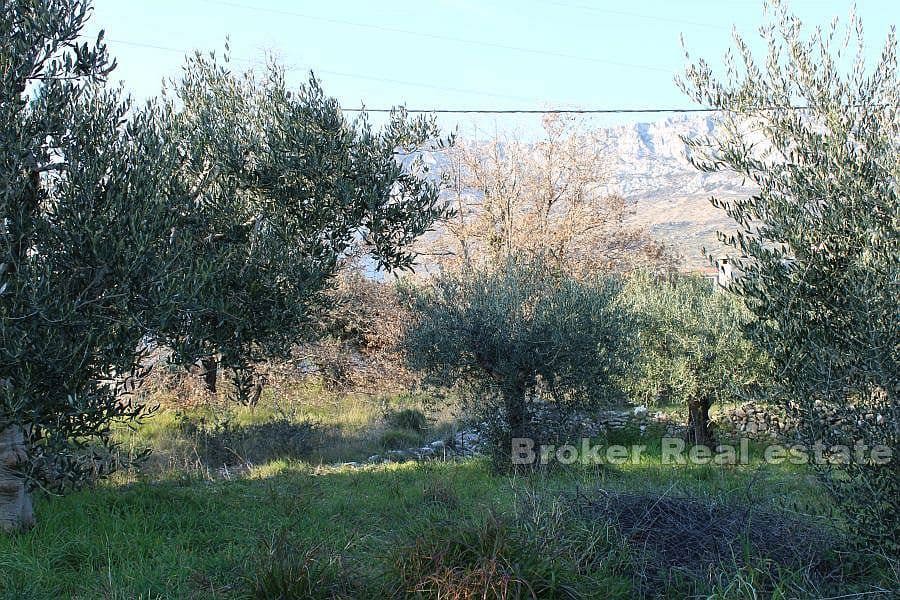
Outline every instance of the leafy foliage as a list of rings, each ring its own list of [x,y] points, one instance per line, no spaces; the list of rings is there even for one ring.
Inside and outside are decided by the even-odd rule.
[[[110,421],[137,416],[141,410],[122,397],[140,371],[142,341],[153,327],[168,318],[166,299],[178,290],[179,280],[166,268],[182,246],[176,232],[179,219],[178,203],[187,196],[171,178],[181,160],[161,124],[161,112],[157,106],[135,107],[117,91],[105,88],[104,80],[114,67],[100,36],[94,43],[82,42],[79,36],[89,14],[89,3],[83,0],[17,1],[0,5],[0,33],[5,41],[0,56],[0,209],[0,261],[0,430],[13,426],[26,432],[30,458],[24,468],[33,480],[57,487],[78,484],[96,474],[95,454],[82,448],[88,441],[106,442]]]
[[[419,446],[423,442],[423,437],[421,433],[407,428],[393,428],[388,429],[379,436],[379,443],[382,448],[386,450],[401,450]]]
[[[427,416],[421,410],[414,408],[404,408],[400,409],[390,409],[385,412],[385,420],[393,427],[401,429],[406,429],[415,432],[423,432],[428,430],[430,426]]]
[[[771,356],[780,396],[800,423],[803,438],[808,444],[885,446],[896,452],[900,438],[900,363],[900,326],[897,289],[900,267],[898,176],[900,172],[900,85],[895,34],[891,32],[878,62],[866,70],[861,23],[852,15],[844,44],[836,44],[837,23],[806,38],[799,20],[778,2],[772,2],[773,22],[761,30],[769,52],[758,62],[743,39],[736,37],[739,65],[728,55],[726,78],[717,78],[702,59],[689,68],[680,85],[697,102],[726,110],[723,124],[727,135],[692,141],[694,164],[703,171],[732,170],[758,185],[758,194],[732,202],[715,200],[742,228],[735,237],[723,240],[734,248],[743,274],[732,289],[745,299],[755,318],[749,333]],[[821,466],[822,479],[860,535],[897,549],[900,530],[900,464],[896,457],[886,465],[840,461]],[[852,38],[858,43],[856,57],[844,53]],[[843,425],[835,427],[835,411]]]
[[[183,307],[182,320],[162,333],[185,363],[211,357],[234,371],[239,397],[245,400],[252,385],[252,364],[268,357],[284,357],[303,332],[310,332],[313,313],[325,302],[321,294],[344,260],[361,246],[369,251],[379,268],[410,268],[414,256],[406,247],[444,212],[436,181],[429,178],[420,151],[437,145],[435,124],[426,118],[410,119],[401,109],[392,114],[384,130],[376,133],[363,115],[357,122],[348,122],[335,99],[326,96],[315,78],[295,91],[288,91],[282,69],[273,63],[261,79],[251,74],[237,75],[211,57],[196,55],[187,62],[182,80],[172,87],[171,127],[186,155],[185,183],[198,190],[189,228],[197,250],[182,268],[202,286]]]
[[[434,384],[456,384],[468,392],[468,407],[489,421],[497,458],[509,455],[509,438],[535,436],[532,404],[553,400],[562,409],[611,400],[619,395],[619,384],[632,348],[632,317],[616,302],[620,284],[611,278],[582,281],[544,269],[541,263],[520,264],[510,261],[500,269],[474,268],[438,276],[431,285],[408,289],[415,315],[403,343],[412,368],[424,371]]]
[[[297,353],[312,364],[326,385],[335,388],[362,388],[368,391],[379,388],[391,391],[407,389],[414,384],[415,376],[406,369],[397,349],[404,323],[408,320],[408,312],[401,302],[394,282],[381,282],[365,276],[360,269],[344,269],[335,280],[332,287],[325,292],[327,305],[317,319],[318,328],[313,338],[300,346]]]
[[[687,406],[692,419],[700,429],[693,429],[695,441],[711,442],[708,411],[713,403],[735,401],[760,387],[768,377],[766,359],[744,335],[743,327],[750,317],[740,300],[714,288],[715,284],[696,276],[675,275],[659,278],[647,272],[637,272],[628,278],[624,293],[640,319],[640,355],[638,367],[627,382],[632,398],[646,404],[669,404]]]
[[[320,433],[318,425],[308,420],[296,422],[282,415],[264,422],[243,425],[232,421],[227,411],[215,415],[212,420],[192,418],[189,414],[179,414],[177,421],[180,432],[191,439],[196,457],[204,467],[220,468],[224,466],[233,466],[262,464],[273,460],[308,457]]]

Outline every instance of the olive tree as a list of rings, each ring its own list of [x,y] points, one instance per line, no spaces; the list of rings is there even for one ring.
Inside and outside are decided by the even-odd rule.
[[[188,60],[182,78],[170,89],[171,127],[187,155],[186,186],[202,188],[190,216],[195,253],[184,265],[185,273],[199,273],[202,287],[183,307],[181,320],[162,330],[162,336],[186,365],[202,359],[209,388],[214,392],[217,367],[231,368],[238,398],[252,403],[260,391],[253,383],[253,364],[269,357],[283,357],[312,330],[315,312],[327,302],[322,293],[343,262],[360,249],[371,255],[377,268],[410,268],[415,257],[407,247],[445,212],[439,196],[439,180],[430,176],[421,154],[442,144],[433,121],[425,117],[411,118],[401,109],[391,114],[385,127],[376,132],[364,114],[355,121],[348,120],[335,99],[326,96],[316,78],[290,91],[281,68],[272,63],[263,74],[235,73],[213,57],[199,54]]]
[[[428,381],[438,385],[454,385],[463,392],[463,400],[476,417],[487,419],[496,458],[509,457],[511,438],[541,437],[533,417],[549,403],[564,415],[571,409],[620,399],[620,383],[633,347],[633,320],[618,302],[620,283],[613,278],[577,279],[544,267],[543,263],[508,261],[500,267],[473,267],[439,275],[425,285],[405,288],[413,313],[402,343],[411,367],[425,373]]]
[[[694,100],[724,111],[719,136],[691,141],[693,163],[702,170],[732,170],[756,184],[758,193],[735,201],[714,200],[742,227],[735,237],[727,237],[742,275],[730,288],[744,299],[755,317],[748,333],[771,357],[778,394],[800,425],[799,432],[806,444],[881,446],[896,453],[900,436],[900,325],[897,286],[900,275],[900,207],[898,181],[900,174],[900,94],[895,33],[891,32],[879,58],[867,69],[861,23],[852,15],[842,43],[837,24],[805,34],[800,21],[778,2],[771,2],[772,22],[761,30],[769,52],[759,60],[744,40],[736,36],[737,58],[726,56],[727,73],[719,78],[703,59],[693,63],[679,83]],[[816,465],[825,484],[860,534],[896,549],[900,528],[900,461],[842,460],[837,452],[827,464]],[[856,56],[846,54],[851,38],[856,40]]]
[[[111,421],[136,417],[140,411],[124,394],[141,370],[142,342],[166,316],[166,299],[174,294],[179,282],[167,267],[178,254],[178,199],[190,199],[171,176],[181,165],[174,146],[166,138],[158,107],[135,108],[116,91],[105,89],[104,80],[114,66],[100,37],[96,42],[81,41],[80,34],[91,9],[86,0],[13,0],[0,4],[0,199],[0,441],[0,530],[27,528],[33,520],[29,490],[32,485],[57,488],[76,485],[103,472],[102,459]]]
[[[628,388],[633,399],[648,404],[676,404],[686,407],[688,416],[687,438],[691,443],[712,446],[715,438],[711,425],[710,410],[713,404],[738,400],[761,389],[768,377],[766,357],[746,338],[743,328],[750,317],[741,301],[702,277],[675,274],[660,278],[644,270],[629,276],[624,292],[640,323],[640,354],[628,378]]]

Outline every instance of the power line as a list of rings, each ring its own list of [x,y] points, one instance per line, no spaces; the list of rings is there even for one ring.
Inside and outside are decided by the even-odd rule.
[[[183,56],[192,55],[196,50],[187,50],[182,48],[178,48],[151,43],[111,38],[104,35],[103,40],[104,43],[111,43],[140,48],[177,53]],[[230,57],[231,62],[254,63],[252,59],[237,57]],[[92,41],[96,40],[96,36],[81,34],[77,38],[86,39]]]
[[[444,86],[386,78],[328,70],[313,69],[314,73],[320,73],[343,77],[387,83],[391,83],[436,90],[477,95],[481,96],[533,102],[541,100],[535,98],[527,97],[498,93]],[[298,68],[290,70],[300,70]]]
[[[724,109],[702,108],[665,108],[624,108],[602,109],[432,109],[417,108],[404,110],[408,113],[449,114],[635,114],[660,113],[701,113],[728,112]],[[532,101],[538,101],[538,99],[442,86],[336,71],[314,69],[313,73],[323,73],[332,75],[441,90],[512,99]],[[149,43],[110,38],[104,38],[108,42],[162,51],[174,52],[186,55],[192,52],[182,49]],[[390,108],[341,108],[345,112],[390,113],[396,109]],[[806,110],[810,107],[796,106],[759,107],[759,110],[775,110],[779,109],[796,110]],[[231,61],[237,62],[254,63],[251,59],[230,57]],[[285,69],[291,71],[301,70],[299,67]],[[90,36],[80,35],[82,39]]]
[[[556,1],[544,0],[544,3],[555,6],[581,10],[593,13],[599,13],[623,16],[634,18],[679,24],[721,30],[730,30],[730,27],[707,23],[660,16],[634,13],[580,4],[572,4]]]
[[[412,30],[312,15],[286,10],[267,7],[254,6],[226,0],[199,0],[206,3],[257,12],[263,12],[340,25],[436,40],[500,49],[536,55],[541,55],[602,64],[620,67],[670,73],[670,69],[661,67],[623,62],[593,57],[589,57],[541,49],[510,45],[476,39],[455,37],[442,34]]]
[[[452,87],[398,79],[380,77],[348,72],[320,69],[311,69],[316,73],[326,74],[341,77],[403,85],[414,87],[489,97],[532,102],[541,101],[537,98],[520,96],[486,91]],[[177,53],[183,55],[190,55],[193,51],[150,43],[138,42],[113,38],[105,38],[105,41],[128,46]],[[231,61],[251,64],[256,62],[248,58],[230,57]],[[289,67],[287,71],[308,70],[300,67]]]
[[[723,112],[723,109],[701,108],[648,108],[626,109],[619,108],[613,109],[420,109],[404,109],[409,113],[458,114],[626,114],[649,113],[700,113]],[[345,112],[389,113],[396,109],[380,108],[376,109],[362,108],[358,109],[348,108],[341,108]],[[787,107],[793,109],[798,109],[803,107]]]
[[[410,113],[459,114],[631,114],[654,113],[735,113],[740,111],[734,109],[712,108],[624,108],[602,109],[557,109],[549,108],[547,109],[403,109]],[[747,107],[746,111],[777,111],[781,110],[800,111],[814,110],[809,106],[798,106],[790,105],[784,106],[772,105],[766,106]],[[389,113],[397,109],[380,108],[376,109],[364,108],[341,108],[345,112]],[[853,108],[871,107],[876,108],[884,108],[890,106],[886,104],[851,104],[845,106]]]
[[[193,51],[150,43],[132,41],[106,37],[104,35],[103,42],[108,42],[141,48],[178,53],[184,55],[192,54]],[[252,63],[252,60],[243,58],[233,58],[230,60],[237,62],[243,62]],[[84,34],[77,36],[81,38],[96,39],[92,37]]]
[[[416,114],[527,114],[636,114],[659,113],[702,113],[727,112],[721,109],[705,108],[678,108],[665,107],[661,108],[623,108],[601,109],[435,109],[414,108],[405,109],[407,113]],[[537,99],[435,85],[335,71],[315,69],[314,72],[361,79],[448,91],[521,100],[537,101]],[[110,38],[105,38],[108,42],[162,51],[174,52],[186,55],[192,52],[181,49],[149,43]],[[345,112],[390,113],[396,109],[390,108],[341,108]],[[798,106],[778,107],[772,106],[764,109],[778,109],[803,110],[809,108]],[[252,63],[251,59],[230,57],[230,61]],[[286,70],[296,71],[301,68],[295,67]],[[82,38],[89,37],[81,34]]]

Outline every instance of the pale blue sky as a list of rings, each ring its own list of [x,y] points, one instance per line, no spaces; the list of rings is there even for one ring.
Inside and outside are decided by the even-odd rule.
[[[327,92],[349,107],[381,108],[403,103],[412,108],[479,108],[488,109],[562,107],[597,108],[690,107],[690,103],[671,82],[684,65],[679,36],[683,34],[692,53],[719,62],[729,44],[732,24],[750,39],[762,21],[761,0],[634,0],[630,2],[593,0],[424,0],[415,3],[398,0],[332,0],[328,2],[276,0],[96,0],[91,31],[104,27],[120,66],[112,79],[122,80],[138,100],[158,93],[162,78],[178,75],[185,49],[221,50],[227,35],[238,67],[261,62],[266,52],[275,52],[296,82],[311,68],[320,76]],[[874,55],[883,44],[890,25],[900,21],[900,3],[896,0],[857,0],[857,9],[866,28],[867,50]],[[846,18],[851,3],[846,0],[796,0],[790,4],[806,24],[827,24],[834,15]],[[478,117],[479,127],[529,126],[528,117],[511,119],[493,117]],[[601,124],[655,119],[661,114],[599,118]],[[471,116],[442,117],[444,127],[473,123]]]

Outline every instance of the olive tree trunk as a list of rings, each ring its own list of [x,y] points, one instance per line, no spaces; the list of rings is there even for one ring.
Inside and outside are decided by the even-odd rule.
[[[706,398],[699,398],[688,401],[689,419],[686,434],[686,441],[692,444],[706,446],[712,448],[715,440],[713,432],[712,423],[709,415],[712,403],[712,401]]]
[[[34,524],[34,519],[31,496],[25,485],[24,479],[15,471],[15,467],[26,460],[26,454],[23,431],[20,426],[10,426],[0,431],[0,531],[12,532],[30,529]]]
[[[201,363],[203,370],[202,375],[207,391],[212,394],[217,394],[217,385],[218,363],[217,359],[213,357],[202,358]]]
[[[509,389],[503,391],[503,396],[506,413],[508,430],[511,438],[520,438],[525,437],[529,430],[527,426],[529,419],[526,401],[526,395],[527,391],[524,385],[516,384]]]

